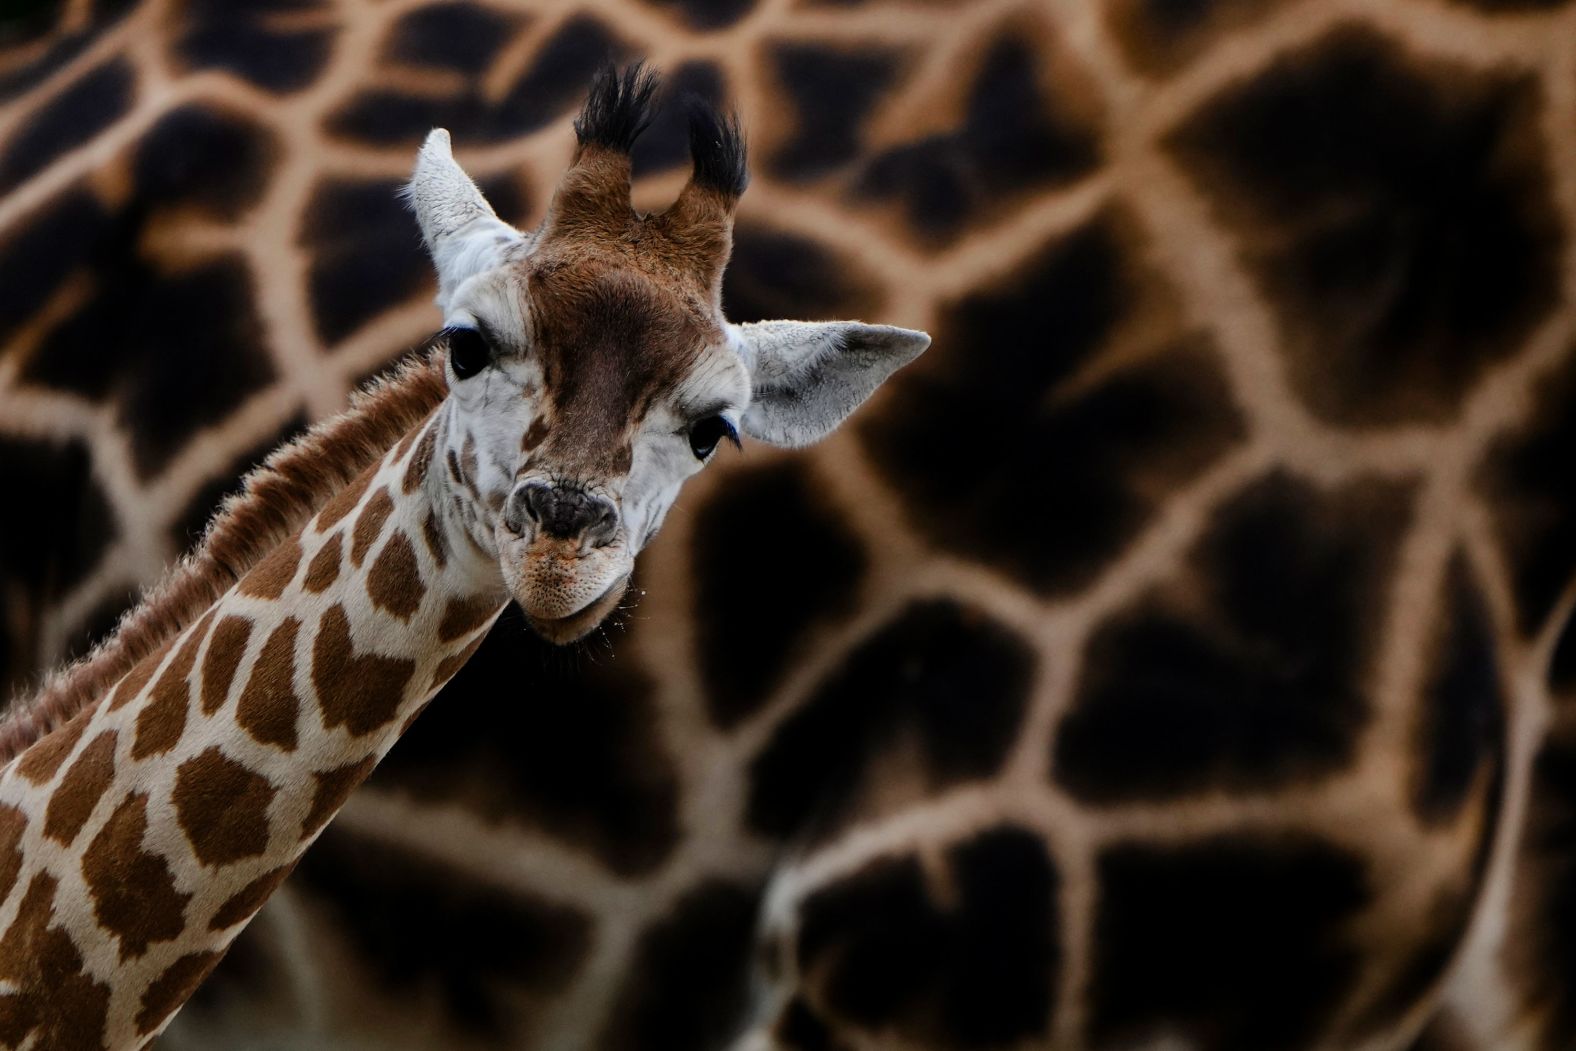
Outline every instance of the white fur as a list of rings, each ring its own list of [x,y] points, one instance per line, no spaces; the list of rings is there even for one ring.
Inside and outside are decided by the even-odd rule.
[[[445,129],[433,129],[419,151],[411,181],[406,188],[406,197],[416,214],[421,233],[436,268],[439,286],[437,304],[446,315],[454,292],[467,279],[501,264],[509,251],[523,240],[524,234],[498,218],[473,181],[453,158],[449,134]]]
[[[927,333],[889,326],[842,321],[828,322],[770,321],[731,326],[735,347],[750,371],[754,398],[742,419],[743,429],[753,437],[775,445],[798,447],[820,440],[865,401],[888,376],[923,352],[931,344]]]

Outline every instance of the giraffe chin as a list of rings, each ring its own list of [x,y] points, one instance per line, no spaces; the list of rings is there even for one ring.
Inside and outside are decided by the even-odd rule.
[[[616,607],[626,591],[630,576],[624,574],[605,592],[583,608],[567,616],[556,618],[534,617],[527,609],[525,618],[533,630],[549,642],[559,645],[569,644],[583,637],[596,628]]]

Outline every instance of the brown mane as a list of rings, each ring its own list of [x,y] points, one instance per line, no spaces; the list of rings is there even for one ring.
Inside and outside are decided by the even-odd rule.
[[[241,491],[228,498],[207,528],[197,548],[166,573],[120,621],[113,633],[84,657],[53,674],[32,697],[18,698],[0,717],[0,766],[97,700],[132,667],[190,625],[275,546],[304,525],[323,504],[379,458],[433,411],[447,394],[441,359],[427,348],[407,359],[395,370],[353,395],[348,411],[318,423],[301,436],[278,449],[245,477]]]

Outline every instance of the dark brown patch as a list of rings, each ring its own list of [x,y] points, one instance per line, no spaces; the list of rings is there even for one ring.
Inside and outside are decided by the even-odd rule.
[[[818,630],[855,611],[868,560],[863,546],[842,513],[829,504],[806,459],[786,458],[763,467],[737,471],[699,507],[690,541],[694,635],[708,712],[718,729],[731,729],[766,703],[785,674],[801,665]],[[756,604],[747,618],[737,615],[739,581],[747,579],[757,593],[771,595],[771,601]],[[863,748],[838,736],[816,741],[817,747],[835,742],[862,756]],[[769,560],[759,557],[763,549],[775,552]],[[839,706],[839,719],[850,714]]]
[[[306,891],[324,909],[324,921],[347,937],[347,948],[368,967],[364,973],[380,995],[405,1003],[416,997],[458,1028],[444,1047],[517,1047],[521,1013],[552,998],[555,1002],[584,970],[595,936],[595,925],[584,912],[515,888],[495,887],[421,854],[332,826],[321,842],[307,852],[291,886]],[[598,1046],[588,1040],[574,1044],[577,1050]],[[698,1046],[675,1042],[672,1047],[700,1051]]]
[[[340,534],[335,534],[325,541],[311,561],[303,584],[308,591],[319,593],[327,589],[338,577],[342,555],[342,539]]]
[[[223,705],[233,681],[239,669],[239,664],[250,636],[251,624],[248,619],[226,615],[216,626],[202,664],[201,706],[204,713],[211,715]]]
[[[486,635],[480,635],[458,652],[443,659],[435,670],[429,685],[428,690],[436,690],[450,679],[468,662],[485,639]]]
[[[1374,896],[1365,859],[1324,838],[1277,830],[1221,834],[1162,844],[1115,841],[1097,855],[1086,998],[1087,1047],[1152,1047],[1169,1037],[1174,1045],[1229,1051],[1354,1046],[1326,1032],[1367,972],[1352,930]]]
[[[420,428],[411,428],[399,441],[394,450],[392,458],[393,462],[397,462],[404,457],[409,450],[414,440],[420,432]]]
[[[20,847],[20,840],[28,824],[26,816],[14,806],[0,806],[0,901],[7,900],[13,890],[22,865],[22,855]]]
[[[753,945],[761,886],[708,879],[688,890],[640,934],[608,1024],[596,1046],[627,1051],[659,1051],[666,1048],[718,1048],[726,1046],[745,1012],[750,974],[750,952]]]
[[[374,755],[365,759],[326,771],[314,773],[315,786],[312,805],[302,824],[302,840],[307,839],[317,834],[346,802],[350,795],[371,773],[378,761]]]
[[[205,865],[216,866],[263,854],[269,844],[267,810],[277,791],[267,779],[230,759],[215,746],[180,765],[172,795],[179,823],[199,860]]]
[[[447,557],[445,540],[435,515],[430,511],[423,522],[423,535],[426,546],[437,567],[441,570],[446,566]]]
[[[1062,879],[1037,831],[1011,826],[985,828],[935,859],[945,866],[949,900],[939,902],[917,856],[900,853],[874,860],[859,870],[816,889],[802,904],[794,954],[804,979],[805,997],[852,1030],[911,1046],[979,1049],[1050,1045],[1055,992],[1063,967],[1058,900]]]
[[[434,452],[436,437],[436,426],[429,426],[424,429],[404,472],[402,482],[402,491],[408,494],[414,492],[425,480]]]
[[[64,725],[56,729],[40,740],[23,755],[17,765],[18,772],[35,784],[43,784],[52,778],[78,742],[94,713],[94,708],[84,710]]]
[[[85,973],[82,957],[65,931],[49,926],[58,884],[53,878],[40,872],[33,877],[16,916],[0,941],[0,979],[14,986],[16,991],[0,996],[0,1041],[11,1048],[22,1045],[32,1033],[36,1048],[90,1049],[103,1047],[110,988]]]
[[[1310,411],[1333,426],[1368,427],[1453,420],[1486,374],[1511,359],[1542,322],[1561,308],[1562,220],[1551,193],[1544,92],[1535,74],[1505,66],[1472,68],[1450,61],[1424,59],[1388,34],[1348,23],[1227,86],[1164,138],[1174,158],[1208,202],[1277,323],[1288,381]]]
[[[271,633],[254,663],[250,677],[237,702],[236,722],[256,740],[292,752],[297,746],[297,720],[301,704],[294,690],[295,652],[300,623],[296,617],[286,617]]]
[[[218,963],[223,954],[218,952],[200,952],[185,955],[177,960],[147,987],[141,1001],[141,1007],[136,1018],[138,1035],[149,1034],[179,1009]]]
[[[82,860],[82,874],[93,900],[94,913],[101,927],[120,938],[122,960],[141,955],[151,943],[171,941],[185,929],[185,909],[191,896],[178,892],[165,859],[142,849],[147,826],[147,795],[135,793],[124,800],[93,839]]]
[[[1414,718],[1413,733],[1416,755],[1410,781],[1412,807],[1422,823],[1435,828],[1452,824],[1478,793],[1498,794],[1495,785],[1503,775],[1506,715],[1498,651],[1492,621],[1466,557],[1458,553],[1451,564],[1440,596],[1429,670]]]
[[[419,608],[426,590],[422,580],[414,549],[403,530],[396,528],[374,561],[367,576],[367,591],[374,604],[407,621]]]
[[[294,861],[259,876],[229,898],[218,908],[208,926],[210,931],[220,931],[247,921],[264,905],[295,867]]]
[[[355,737],[368,734],[393,720],[415,666],[413,661],[376,655],[356,655],[350,633],[350,622],[342,606],[336,603],[323,614],[314,644],[312,673],[325,728],[333,729],[344,724]]]
[[[168,751],[178,742],[185,727],[190,700],[189,677],[194,667],[196,656],[213,617],[210,611],[187,635],[169,665],[153,686],[148,703],[138,715],[131,757],[138,760]]]
[[[1371,693],[1382,623],[1398,568],[1398,549],[1415,512],[1416,486],[1411,482],[1364,480],[1327,488],[1278,470],[1244,487],[1218,506],[1178,574],[1106,618],[1086,645],[1078,688],[1053,740],[1054,778],[1079,800],[1093,804],[1174,799],[1196,793],[1265,791],[1340,771],[1352,761],[1374,708]]]
[[[521,444],[521,452],[528,454],[540,445],[549,432],[549,426],[545,416],[538,415],[534,420],[523,436]]]
[[[109,706],[110,710],[117,710],[132,700],[144,689],[171,647],[173,639],[166,641],[153,653],[141,661],[124,677],[116,688]]]
[[[446,642],[467,636],[485,624],[497,615],[504,603],[486,596],[476,596],[466,599],[450,599],[438,628],[440,640]]]
[[[630,269],[573,262],[551,249],[537,253],[529,279],[538,322],[536,346],[544,369],[544,388],[552,394],[554,425],[542,444],[542,452],[564,476],[584,478],[624,474],[629,468],[632,454],[628,439],[629,423],[639,418],[657,392],[672,388],[694,361],[699,349],[717,342],[715,321],[701,312],[697,303]]]
[[[117,736],[114,731],[105,731],[98,736],[80,753],[54,791],[47,807],[44,834],[67,846],[74,841],[113,779],[115,767],[114,758]]]
[[[475,484],[479,474],[479,462],[475,439],[473,435],[467,433],[462,447],[461,458],[461,467],[474,495],[479,498],[481,495]]]
[[[241,594],[268,600],[276,600],[282,595],[293,579],[302,557],[302,550],[297,536],[292,535],[278,546],[273,552],[243,578],[237,588]]]
[[[380,488],[371,498],[359,514],[355,524],[350,555],[353,565],[360,567],[371,547],[380,534],[394,506],[393,501],[386,488]]]
[[[368,467],[324,506],[316,521],[316,530],[321,533],[326,532],[347,516],[360,502],[378,469],[378,464]]]
[[[1206,335],[1179,328],[1173,317],[1177,293],[1151,264],[1137,223],[1124,209],[1114,206],[1042,246],[1015,268],[941,308],[933,349],[884,385],[880,406],[856,419],[872,457],[899,489],[910,524],[936,546],[989,566],[1046,596],[1075,594],[1090,586],[1177,492],[1200,476],[1246,432],[1218,359]],[[1056,332],[1054,353],[1045,349],[1046,332]]]

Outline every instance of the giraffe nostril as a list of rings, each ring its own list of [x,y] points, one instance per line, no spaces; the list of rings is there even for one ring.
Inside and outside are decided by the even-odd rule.
[[[564,540],[586,539],[599,546],[610,541],[615,533],[618,520],[617,509],[605,498],[588,493],[581,489],[535,482],[521,487],[514,495],[512,505],[517,503],[516,522],[522,517],[533,523],[547,536]]]
[[[550,493],[549,487],[542,483],[529,483],[516,492],[516,497],[524,514],[531,522],[540,523],[542,519],[541,505]]]

